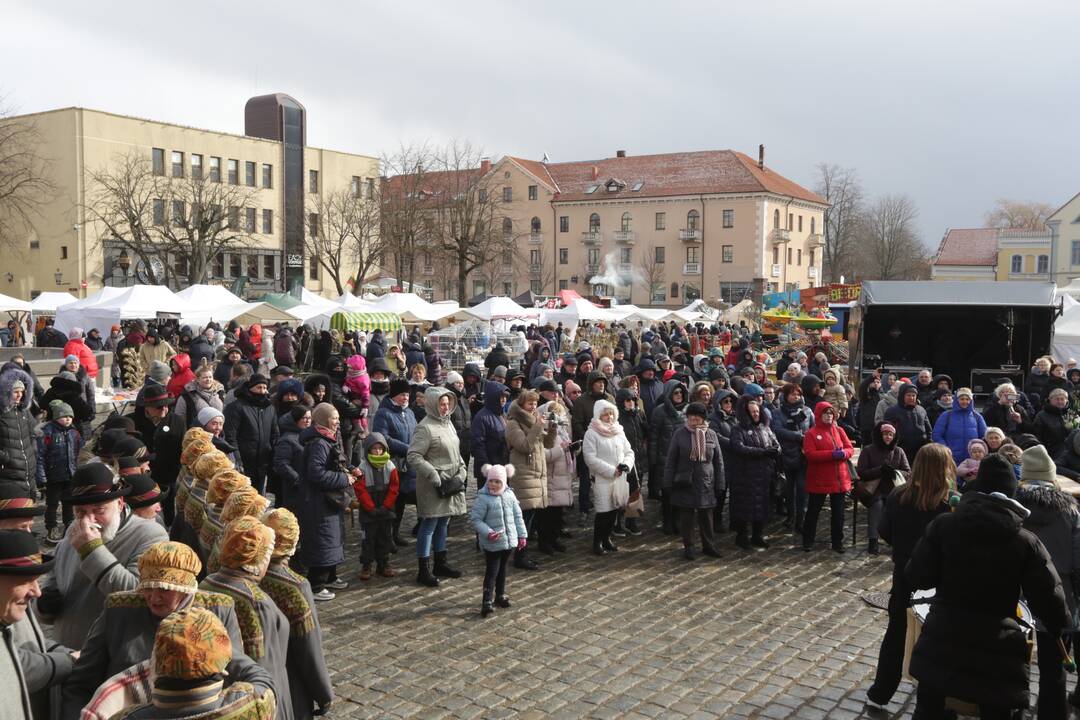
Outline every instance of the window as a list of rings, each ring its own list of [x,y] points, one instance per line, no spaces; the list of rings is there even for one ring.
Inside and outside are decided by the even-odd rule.
[[[723,228],[733,228],[734,224],[734,209],[724,209],[722,215],[722,224]]]
[[[798,219],[798,231],[802,233],[803,227],[803,216],[799,214]]]
[[[238,185],[238,161],[234,159],[229,159],[227,163],[227,180],[229,185]]]
[[[787,228],[790,232],[794,227],[794,214],[789,212],[787,220]]]
[[[511,296],[513,293],[512,287],[512,283],[504,280],[503,285],[503,296]]]
[[[653,289],[651,297],[651,302],[654,304],[661,304],[666,302],[667,297],[662,284]]]
[[[319,172],[313,169],[309,171],[309,193],[318,193],[319,183]]]
[[[654,264],[665,264],[665,255],[666,247],[654,247]]]
[[[541,221],[539,217],[534,216],[530,223],[530,229],[532,233],[537,234],[541,233]]]
[[[530,287],[531,291],[535,294],[539,294],[543,292],[542,281],[538,278],[532,278],[530,282]],[[511,293],[507,293],[508,296]]]
[[[772,264],[779,264],[779,246],[774,246],[772,249]]]
[[[374,197],[375,193],[375,189],[374,178],[367,178],[366,182],[367,186],[367,196],[369,199]]]
[[[1072,241],[1071,246],[1071,265],[1076,266],[1080,265],[1080,241]]]
[[[61,260],[68,259],[68,246],[64,245],[66,246],[61,246],[60,251],[61,249]]]
[[[1048,255],[1039,255],[1037,259],[1037,273],[1042,274],[1046,274],[1048,271],[1048,263],[1049,259]]]
[[[701,247],[699,246],[694,245],[686,247],[686,263],[691,264],[700,263],[701,255]]]
[[[592,265],[599,265],[599,248],[589,248],[587,251],[587,264]]]
[[[531,249],[530,252],[530,265],[539,265],[541,261],[541,254],[539,249]]]
[[[779,229],[780,214],[778,209],[774,210],[773,223],[773,229]]]
[[[655,215],[655,230],[666,230],[666,212],[656,212]]]
[[[276,277],[275,266],[275,257],[272,255],[262,255],[263,263],[263,277],[267,279],[272,279]]]
[[[792,262],[793,249],[788,246],[786,254],[786,264],[790,265]]]
[[[153,224],[157,226],[164,225],[165,219],[165,201],[162,199],[153,199]]]
[[[596,213],[591,213],[589,220],[589,233],[600,233],[600,216]]]
[[[236,206],[230,206],[228,210],[228,229],[233,230],[238,230],[240,221],[240,208]]]
[[[568,281],[565,279],[560,279],[559,282],[559,288],[560,290],[564,290],[568,289]]]
[[[674,299],[678,298],[678,293],[679,287],[677,282],[673,282],[670,287],[670,296]]]
[[[175,178],[180,178],[184,177],[184,152],[172,151],[171,155],[172,177]]]
[[[559,264],[564,265],[568,264],[568,248],[559,248]]]
[[[249,233],[256,233],[256,208],[250,207],[245,209],[245,231]]]
[[[623,212],[621,219],[621,232],[628,232],[631,230],[632,218],[631,214],[628,212]]]
[[[186,277],[188,274],[188,259],[185,257],[179,257],[179,256],[174,259],[174,270],[175,274],[181,277]]]
[[[513,192],[511,186],[504,186],[503,191],[503,202],[512,202],[513,198]]]
[[[273,234],[273,209],[262,209],[262,234]]]
[[[478,199],[480,203],[486,203],[488,198],[488,192],[486,188],[480,188],[478,192]]]
[[[184,225],[185,215],[185,203],[181,200],[172,200],[172,224],[175,226],[180,227]]]
[[[350,191],[353,197],[357,198],[361,197],[361,178],[358,176],[352,176],[350,184]]]
[[[248,277],[254,279],[258,279],[259,275],[259,256],[253,254],[248,256]]]
[[[264,164],[262,166],[262,186],[268,189],[273,187],[273,168],[271,164]]]
[[[1022,273],[1022,268],[1023,260],[1021,255],[1012,255],[1011,260],[1011,267],[1010,271],[1013,273]],[[1074,245],[1074,256],[1075,254],[1075,243]]]
[[[628,264],[632,262],[631,252],[631,248],[619,248],[620,253],[620,257],[619,262],[624,264]]]
[[[152,171],[154,176],[165,176],[165,151],[161,148],[152,148]]]
[[[802,249],[797,249],[797,255],[796,253],[797,260],[796,264],[800,266],[802,265]]]
[[[480,280],[474,279],[473,284],[473,295],[480,295],[486,292],[486,283],[484,280]]]
[[[240,255],[233,252],[230,256],[230,275],[234,278],[240,277],[242,273],[242,260]]]
[[[722,245],[722,263],[733,263],[733,245]]]
[[[200,154],[193,154],[190,156],[191,168],[191,178],[197,180],[202,180],[202,166],[203,156]]]
[[[559,229],[561,233],[565,233],[569,232],[569,216],[560,216],[559,221]]]
[[[213,182],[221,182],[221,158],[219,157],[211,156],[209,160],[209,179]]]
[[[253,161],[245,161],[245,184],[250,187],[256,187],[256,163]]]
[[[815,256],[816,252],[814,249],[810,249],[809,252],[809,265],[814,267],[815,263]]]
[[[310,237],[317,237],[319,233],[319,215],[316,213],[310,213],[308,217],[309,233]]]
[[[810,234],[816,234],[816,218],[812,217],[811,216],[810,223]]]
[[[697,230],[699,223],[699,214],[697,210],[690,210],[687,215],[687,230]]]
[[[225,253],[219,253],[214,257],[212,273],[214,277],[221,278],[225,277]]]
[[[309,278],[312,280],[319,280],[319,263],[317,255],[312,255],[309,259]]]
[[[530,185],[528,188],[528,200],[538,200],[538,186],[534,185]]]
[[[509,218],[503,218],[502,225],[502,232],[504,241],[510,241],[513,237],[513,221]]]
[[[513,264],[514,256],[513,250],[510,248],[506,248],[501,252],[502,265],[506,268],[512,268]]]

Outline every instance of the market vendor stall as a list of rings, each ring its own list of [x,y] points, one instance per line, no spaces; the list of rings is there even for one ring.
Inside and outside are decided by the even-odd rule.
[[[473,320],[454,324],[444,329],[429,333],[426,338],[432,345],[441,358],[445,368],[461,372],[467,362],[476,362],[482,366],[487,355],[497,344],[501,344],[509,356],[511,367],[518,367],[527,349],[527,343],[520,333],[505,333],[494,331],[489,323],[478,320]]]
[[[369,332],[380,329],[387,333],[398,331],[402,329],[401,318],[392,313],[373,311],[340,311],[334,311],[330,319],[330,328],[341,331],[360,331]]]

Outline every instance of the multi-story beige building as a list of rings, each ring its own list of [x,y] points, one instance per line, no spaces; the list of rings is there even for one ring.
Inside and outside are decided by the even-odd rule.
[[[1051,280],[1062,286],[1067,285],[1080,276],[1080,192],[1051,214],[1046,223],[1051,232]]]
[[[213,131],[75,107],[10,118],[4,121],[34,124],[42,142],[40,152],[48,161],[55,192],[39,214],[6,274],[0,276],[0,293],[29,299],[44,290],[66,290],[82,296],[104,285],[124,286],[146,281],[149,274],[144,264],[111,239],[89,208],[95,200],[94,174],[116,166],[128,157],[144,158],[154,176],[172,182],[201,179],[241,187],[251,202],[233,212],[251,241],[220,254],[211,264],[209,282],[230,283],[243,275],[247,294],[286,289],[300,283],[314,291],[333,291],[333,283],[324,284],[324,271],[304,250],[303,233],[311,233],[318,223],[310,214],[317,198],[342,187],[364,197],[372,193],[379,176],[378,158],[306,146],[306,111],[296,100],[281,94],[252,98],[245,109],[245,135]],[[184,269],[174,258],[160,257],[150,261],[162,267],[169,262],[177,289],[187,284]],[[176,209],[154,198],[149,222],[169,222]]]
[[[503,233],[508,242],[501,259],[471,274],[467,292],[515,295],[529,289],[538,294],[551,294],[563,288],[586,294],[612,295],[624,302],[676,306],[697,299],[733,301],[772,290],[812,287],[821,281],[821,237],[826,200],[765,166],[763,148],[759,162],[736,151],[710,151],[634,156],[619,150],[615,157],[579,162],[547,163],[506,156],[493,164],[482,164],[486,187],[502,192]],[[418,280],[431,279],[437,297],[456,297],[456,276],[440,282],[440,269],[434,261],[421,261]]]
[[[1049,230],[1035,230],[984,228],[947,230],[931,263],[931,279],[942,281],[1025,281],[1050,279],[1051,234]]]

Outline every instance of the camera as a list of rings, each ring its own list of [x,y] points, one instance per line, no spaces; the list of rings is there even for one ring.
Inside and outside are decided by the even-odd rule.
[[[617,465],[617,470],[618,470],[625,474],[629,473],[630,469],[626,464],[620,463],[621,464]]]

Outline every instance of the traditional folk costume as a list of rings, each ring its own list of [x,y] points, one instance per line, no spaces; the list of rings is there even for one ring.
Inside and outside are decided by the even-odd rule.
[[[0,717],[4,720],[33,720],[34,715],[26,668],[22,664],[14,627],[20,620],[12,625],[0,618],[0,698],[4,699],[0,707]],[[33,534],[22,530],[0,530],[0,575],[26,578],[39,576],[51,570],[52,561],[43,559]]]

